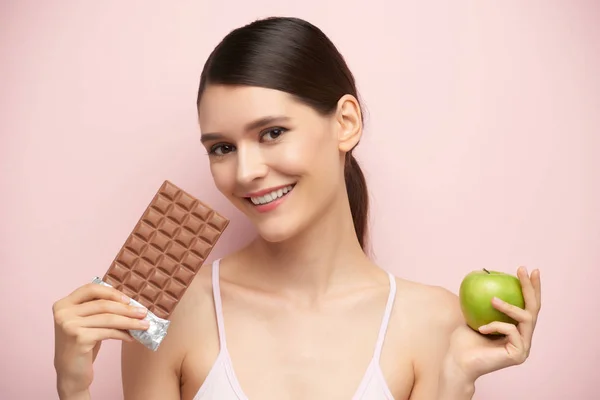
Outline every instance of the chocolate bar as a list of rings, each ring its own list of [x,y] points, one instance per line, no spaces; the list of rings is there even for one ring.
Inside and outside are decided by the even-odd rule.
[[[229,223],[229,220],[171,182],[166,180],[156,194],[115,258],[104,276],[103,281],[140,303],[159,318],[168,319]]]
[[[108,269],[103,278],[95,277],[92,282],[98,284],[113,287],[130,297],[130,305],[143,306],[149,310],[144,319],[149,322],[149,328],[145,330],[129,330],[130,335],[148,348],[155,352],[166,335],[170,323],[168,319],[228,225],[229,220],[171,182],[166,180],[155,195]]]

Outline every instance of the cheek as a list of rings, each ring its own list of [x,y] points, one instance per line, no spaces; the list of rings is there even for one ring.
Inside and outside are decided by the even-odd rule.
[[[338,159],[338,153],[336,145],[331,142],[324,133],[319,132],[315,134],[303,133],[299,132],[297,136],[277,148],[275,152],[279,165],[284,166],[287,171],[291,174],[319,175],[335,166]]]
[[[235,175],[234,166],[232,160],[224,160],[226,161],[213,162],[210,166],[211,173],[216,186],[219,191],[228,197],[234,192],[235,188]]]

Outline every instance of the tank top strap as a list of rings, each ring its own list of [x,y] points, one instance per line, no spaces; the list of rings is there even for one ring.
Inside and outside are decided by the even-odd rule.
[[[212,264],[212,282],[213,294],[216,318],[217,325],[220,345],[221,349],[226,349],[226,339],[224,323],[222,303],[221,297],[220,284],[220,259],[216,259]]]
[[[396,281],[394,277],[391,273],[388,273],[389,280],[390,284],[390,288],[388,298],[381,325],[376,345],[374,356],[374,360],[377,364],[380,358],[386,334],[388,327],[391,314],[395,300],[396,292]]]

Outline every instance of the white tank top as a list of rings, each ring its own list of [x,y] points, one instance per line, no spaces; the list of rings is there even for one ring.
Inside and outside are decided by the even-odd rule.
[[[220,351],[216,360],[200,389],[195,396],[193,400],[248,400],[241,387],[235,374],[227,348],[219,281],[219,260],[215,260],[212,266],[212,278],[213,292],[220,346]],[[382,373],[379,361],[396,293],[396,283],[393,275],[389,274],[390,290],[374,353],[370,363],[356,392],[351,400],[394,400]]]

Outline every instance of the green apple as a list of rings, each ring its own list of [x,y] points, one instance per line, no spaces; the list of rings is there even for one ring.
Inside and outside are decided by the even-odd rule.
[[[508,303],[523,309],[525,304],[522,292],[522,288],[518,277],[507,273],[482,269],[483,270],[473,271],[464,277],[459,290],[459,297],[461,309],[468,326],[477,331],[479,327],[483,326],[495,321],[510,323],[516,325],[517,322],[502,312],[494,308],[492,304],[492,299],[496,297]]]

